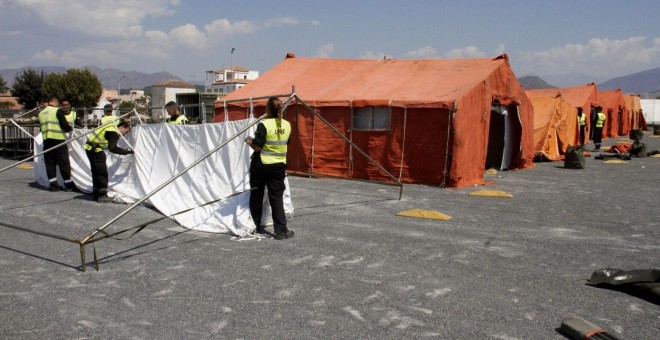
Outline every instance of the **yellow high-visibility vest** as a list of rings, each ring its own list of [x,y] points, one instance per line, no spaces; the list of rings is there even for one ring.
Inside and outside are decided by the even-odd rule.
[[[74,127],[74,124],[77,117],[77,113],[74,111],[70,111],[69,114],[65,115],[65,117],[67,121],[71,127]]]
[[[603,127],[606,120],[606,115],[602,112],[598,112],[597,115],[596,127],[601,128]]]
[[[83,147],[84,149],[89,151],[100,152],[108,149],[109,144],[105,136],[105,132],[112,131],[120,134],[119,130],[115,124],[111,124],[92,131],[88,136],[88,141]]]
[[[582,116],[577,115],[578,125],[581,126],[585,126],[586,124],[586,116],[583,112]]]
[[[39,114],[40,127],[43,139],[65,140],[66,138],[65,132],[60,128],[59,122],[57,118],[58,107],[48,106],[43,110]]]
[[[114,121],[114,124],[115,126],[119,124],[120,120],[119,118],[113,115],[106,115],[101,118],[101,124],[99,125],[104,125],[112,121]]]
[[[188,123],[188,119],[184,116],[180,114],[175,120],[168,119],[168,123],[175,125],[186,124]]]
[[[270,118],[262,121],[262,123],[266,129],[266,140],[260,154],[261,160],[263,164],[269,164],[282,163],[286,164],[287,146],[291,130],[291,127],[289,122],[281,118],[280,128],[278,130],[277,123],[277,118]]]

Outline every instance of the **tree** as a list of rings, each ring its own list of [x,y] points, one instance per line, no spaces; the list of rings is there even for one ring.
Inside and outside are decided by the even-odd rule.
[[[3,93],[10,89],[9,88],[7,85],[6,81],[4,80],[2,76],[0,76],[0,93]]]
[[[103,90],[102,84],[96,75],[87,69],[68,69],[65,73],[59,74],[54,73],[47,76],[44,82],[43,88],[44,94],[48,97],[55,96],[61,100],[68,100],[73,107],[95,107]]]
[[[36,107],[40,100],[43,100],[42,86],[45,78],[43,71],[39,73],[32,69],[27,69],[16,75],[11,91],[13,96],[17,97],[17,101],[24,106],[25,109],[32,109]]]

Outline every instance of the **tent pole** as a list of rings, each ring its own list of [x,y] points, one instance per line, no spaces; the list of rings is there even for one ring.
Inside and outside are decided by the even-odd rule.
[[[312,117],[313,118],[312,125],[312,136],[310,164],[310,173],[313,174],[314,172],[314,161],[315,141],[315,134],[316,120],[316,116],[314,113]]]
[[[188,171],[195,166],[200,163],[214,153],[245,132],[255,125],[262,121],[266,117],[266,113],[256,120],[228,139],[208,152],[203,156],[194,162],[149,193],[144,197],[133,204],[121,213],[100,227],[96,229],[81,241],[82,245],[86,244],[91,239],[100,232],[135,208],[136,207],[144,202],[152,196]]]
[[[405,146],[406,137],[407,117],[407,109],[408,108],[404,107],[404,121],[402,137],[401,156],[400,166],[399,173],[399,181],[401,180],[403,169],[404,158]]]
[[[296,99],[300,101],[301,105],[311,112],[316,116],[326,125],[330,128],[338,135],[348,143],[352,145],[356,150],[371,162],[375,165],[391,179],[398,184],[399,188],[400,186],[399,200],[401,200],[403,189],[403,184],[398,180],[389,172],[374,160],[345,136],[340,133],[336,128],[321,116],[317,113],[303,101],[295,95]]]
[[[456,111],[457,113],[457,103],[455,100],[451,109],[449,109],[448,122],[447,136],[445,156],[445,168],[443,176],[443,182],[441,183],[441,187],[447,187],[447,178],[449,175],[450,164],[449,163],[449,153],[450,141],[454,138],[450,138],[454,131],[452,128],[454,124],[455,116]]]
[[[11,165],[4,168],[0,169],[0,173],[4,171],[31,160],[40,156],[55,149],[71,143],[76,140],[86,136],[94,131],[98,130],[104,127],[114,123],[114,121],[111,121],[88,132],[79,136],[66,141],[66,142],[50,148],[30,157],[29,157]],[[118,118],[118,120],[132,113],[132,111]]]

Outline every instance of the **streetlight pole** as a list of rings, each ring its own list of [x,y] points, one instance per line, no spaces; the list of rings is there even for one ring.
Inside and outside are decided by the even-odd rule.
[[[235,48],[232,48],[230,54],[230,65],[231,79],[231,84],[230,82],[231,91],[229,92],[233,92],[233,82],[235,74],[233,67],[233,54],[235,50]]]
[[[121,94],[121,83],[123,79],[127,77],[126,75],[122,75],[120,78],[119,82],[118,83],[118,101],[120,104],[121,100],[120,98]]]

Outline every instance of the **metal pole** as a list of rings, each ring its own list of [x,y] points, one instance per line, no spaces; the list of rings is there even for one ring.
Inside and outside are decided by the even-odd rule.
[[[255,121],[244,128],[233,136],[208,152],[203,156],[194,162],[149,193],[144,197],[133,204],[121,213],[100,227],[95,230],[82,240],[81,244],[85,244],[97,234],[122,217],[139,205],[146,201],[146,200],[178,178],[195,166],[200,163],[218,150],[249,129],[263,120],[267,116],[264,114]]]
[[[63,143],[41,152],[33,156],[29,157],[11,165],[4,168],[0,169],[0,173],[5,171],[18,165],[38,157],[54,149],[58,148],[62,146],[67,145],[76,140],[86,136],[94,131],[98,130],[111,124],[114,124],[114,121],[109,122],[96,128],[88,132],[77,137],[71,139]],[[120,119],[132,113],[132,111],[116,119]]]
[[[368,155],[342,134],[333,126],[330,123],[317,113],[296,95],[296,98],[300,103],[302,105],[311,112],[329,127],[338,135],[348,143],[351,145],[361,154],[375,165],[391,179],[400,186],[400,192],[399,201],[402,195],[403,185],[400,181]]]

